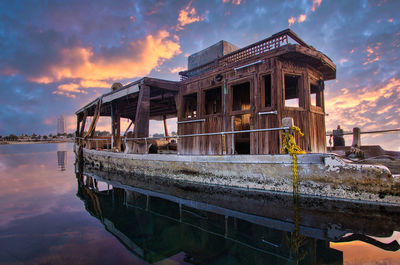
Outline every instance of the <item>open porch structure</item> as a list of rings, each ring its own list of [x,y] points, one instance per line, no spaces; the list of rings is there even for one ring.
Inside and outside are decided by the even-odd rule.
[[[128,128],[133,130],[125,133],[125,139],[142,138],[149,138],[149,120],[164,120],[165,130],[167,131],[165,120],[177,116],[177,111],[175,102],[175,98],[179,91],[177,82],[146,77],[116,89],[109,93],[103,95],[82,108],[75,113],[77,116],[77,128],[76,132],[78,144],[90,149],[110,149],[118,152],[126,150],[127,146],[126,142],[122,143],[121,126],[121,118],[129,119],[131,123]],[[100,116],[106,116],[111,117],[111,137],[104,137],[94,136],[95,129]],[[131,147],[130,152],[135,153],[147,153],[146,141],[140,140],[131,141]],[[89,128],[85,128],[86,121],[88,117],[92,117],[92,121]]]

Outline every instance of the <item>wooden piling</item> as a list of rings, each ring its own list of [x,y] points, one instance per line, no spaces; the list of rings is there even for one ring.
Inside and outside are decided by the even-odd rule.
[[[353,139],[352,146],[355,147],[360,147],[361,145],[361,132],[360,128],[356,127],[354,128],[353,129]]]

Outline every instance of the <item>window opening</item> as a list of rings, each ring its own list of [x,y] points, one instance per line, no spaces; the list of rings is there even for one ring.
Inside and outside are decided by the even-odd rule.
[[[183,118],[196,118],[197,116],[197,93],[192,93],[194,94],[191,94],[183,96],[183,109],[184,113]]]
[[[244,110],[250,110],[250,82],[248,82],[241,84],[232,86],[233,93],[232,94],[233,98],[232,105],[232,109],[233,111]]]
[[[271,91],[272,87],[271,80],[271,74],[264,76],[264,107],[271,107],[272,105],[272,95]]]
[[[310,84],[311,105],[315,106],[322,107],[321,100],[321,92],[318,86],[319,85],[314,84]]]
[[[209,89],[205,91],[205,105],[204,103],[205,109],[205,113],[206,115],[215,114],[221,113],[221,87],[216,87],[218,88]]]
[[[299,76],[289,75],[285,75],[284,79],[285,89],[285,106],[290,107],[300,107],[299,98],[299,81],[300,77]]]

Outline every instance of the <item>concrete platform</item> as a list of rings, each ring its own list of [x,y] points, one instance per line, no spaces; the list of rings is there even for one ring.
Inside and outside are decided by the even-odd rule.
[[[203,184],[251,189],[292,193],[293,187],[292,158],[288,155],[251,155],[217,156],[166,155],[152,154],[129,154],[83,149],[84,162],[89,165],[102,171],[113,172],[124,172],[133,174],[132,178],[143,176],[160,178],[166,184],[177,181],[196,184]],[[353,200],[372,201],[400,205],[400,182],[398,178],[394,178],[388,169],[383,166],[364,165],[345,162],[333,154],[307,154],[298,156],[299,185],[300,193],[314,196],[340,198]]]

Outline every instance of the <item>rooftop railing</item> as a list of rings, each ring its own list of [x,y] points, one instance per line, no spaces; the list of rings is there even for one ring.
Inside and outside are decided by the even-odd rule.
[[[280,47],[289,43],[289,40],[292,40],[301,45],[309,48],[310,47],[293,32],[289,29],[287,29],[271,36],[271,37],[265,39],[233,52],[219,58],[218,58],[211,62],[207,63],[186,71],[180,72],[181,80],[185,80],[193,76],[209,71],[218,67],[226,66],[235,63],[267,52]]]

